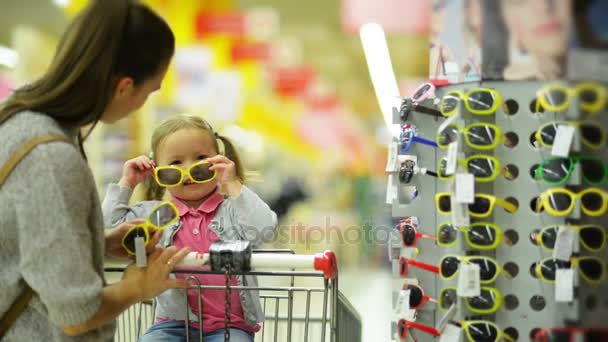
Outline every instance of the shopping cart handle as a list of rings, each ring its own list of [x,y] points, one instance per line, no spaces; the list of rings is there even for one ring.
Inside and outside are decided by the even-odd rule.
[[[314,269],[318,271],[322,271],[325,277],[329,279],[334,279],[338,272],[337,259],[333,251],[327,250],[322,253],[315,254],[314,265]]]

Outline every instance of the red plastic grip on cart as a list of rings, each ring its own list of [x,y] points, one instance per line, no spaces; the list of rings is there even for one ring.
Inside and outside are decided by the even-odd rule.
[[[337,274],[338,270],[337,263],[337,259],[333,251],[328,250],[321,253],[315,255],[314,265],[314,269],[318,271],[322,271],[325,277],[329,279],[334,279]]]
[[[410,321],[404,319],[400,319],[398,323],[398,329],[399,335],[401,339],[405,339],[407,337],[408,329],[413,328],[432,335],[436,337],[440,336],[442,334],[438,330],[433,327]]]

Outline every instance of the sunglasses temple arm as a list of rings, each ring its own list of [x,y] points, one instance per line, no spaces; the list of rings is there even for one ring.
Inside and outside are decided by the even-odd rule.
[[[437,143],[431,140],[430,140],[416,136],[415,135],[412,139],[413,142],[417,142],[423,144],[434,147],[438,147]]]
[[[436,337],[440,336],[441,334],[438,330],[433,327],[432,327],[415,322],[405,320],[405,325],[407,328],[411,328],[419,330],[428,334],[430,334]]]
[[[419,268],[436,274],[439,274],[439,267],[435,266],[425,263],[419,262],[415,260],[409,259],[407,259],[407,263],[411,266]]]
[[[428,234],[422,233],[420,233],[419,237],[422,238],[431,240],[436,241],[436,236]]]
[[[420,113],[438,117],[443,117],[443,116],[440,111],[439,111],[435,109],[418,105],[414,105],[413,110]]]

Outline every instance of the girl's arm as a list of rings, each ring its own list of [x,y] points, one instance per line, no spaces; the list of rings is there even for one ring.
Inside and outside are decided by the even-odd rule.
[[[277,216],[261,198],[250,189],[240,183],[229,185],[233,189],[239,189],[241,192],[230,194],[228,201],[230,202],[229,213],[233,218],[241,232],[243,238],[253,243],[253,245],[259,245],[265,242],[268,242],[274,239],[277,229]]]

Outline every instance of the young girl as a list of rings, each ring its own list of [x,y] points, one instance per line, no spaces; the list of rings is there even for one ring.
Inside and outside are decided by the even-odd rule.
[[[123,169],[123,175],[119,183],[110,185],[103,203],[105,225],[113,226],[123,221],[145,217],[164,195],[165,188],[154,183],[166,185],[172,201],[179,210],[180,220],[174,226],[164,230],[160,246],[189,247],[192,251],[207,253],[212,243],[221,240],[249,240],[255,245],[273,238],[277,223],[276,215],[260,198],[243,184],[245,178],[242,164],[231,142],[226,138],[218,135],[204,119],[194,116],[180,115],[169,118],[158,126],[152,137],[152,158],[141,156],[126,162]],[[211,290],[202,291],[202,328],[198,324],[198,291],[192,289],[188,294],[190,330],[190,341],[198,341],[199,329],[203,329],[205,341],[223,341],[225,324],[225,296],[223,291]],[[156,319],[155,324],[139,341],[185,341],[185,306],[183,289],[168,290],[157,297]],[[231,304],[231,341],[252,341],[264,318],[257,291],[232,291]],[[130,207],[127,205],[134,187],[144,181],[148,182],[148,200]],[[202,285],[225,285],[224,275],[197,275]],[[232,285],[257,286],[257,280],[252,276],[232,276]],[[187,278],[185,274],[178,274],[177,278]]]

